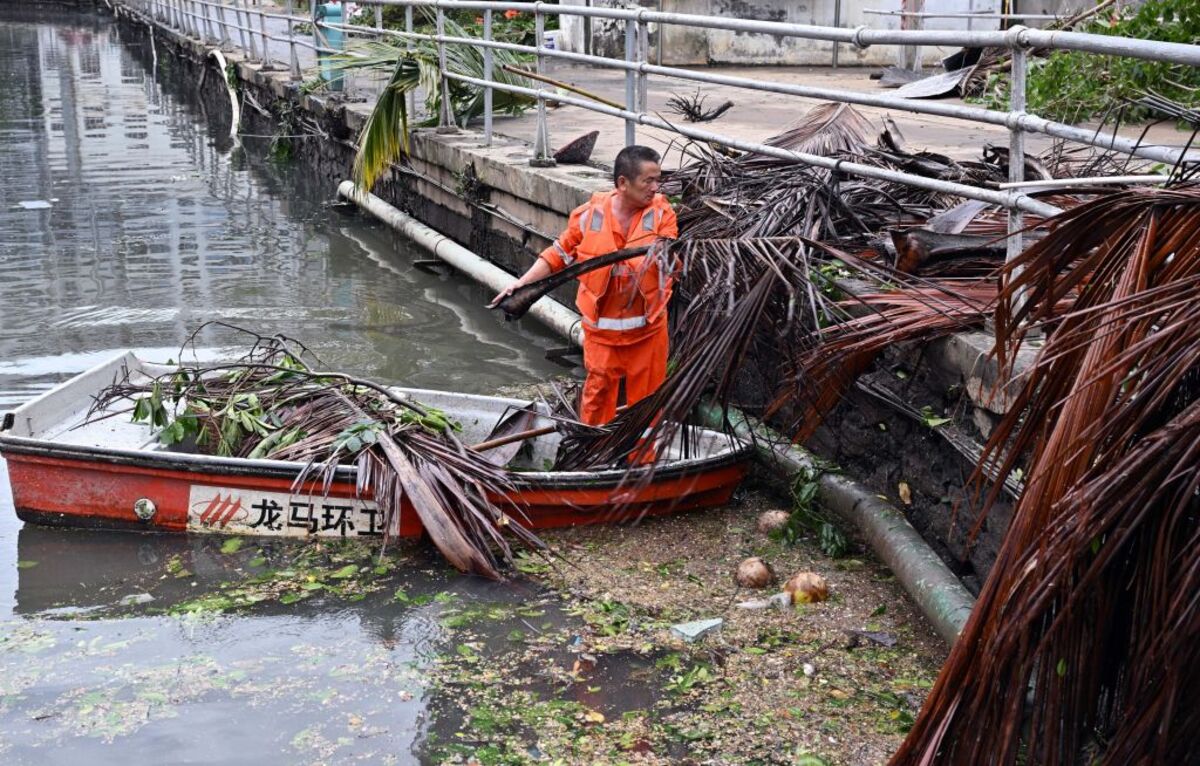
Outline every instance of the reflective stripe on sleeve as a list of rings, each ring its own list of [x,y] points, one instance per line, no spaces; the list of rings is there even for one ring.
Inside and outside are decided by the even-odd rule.
[[[568,254],[556,239],[554,243],[554,247],[561,258],[565,266],[570,266],[574,262],[575,258]]]

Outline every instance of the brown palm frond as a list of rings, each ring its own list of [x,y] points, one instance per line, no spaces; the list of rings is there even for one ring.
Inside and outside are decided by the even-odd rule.
[[[731,375],[738,367],[737,357],[744,353],[777,277],[773,270],[764,271],[758,282],[723,321],[714,320],[693,336],[697,340],[674,358],[681,360],[676,369],[654,394],[630,406],[597,435],[584,438],[564,438],[555,468],[563,470],[581,470],[598,465],[612,465],[628,459],[636,462],[645,444],[670,444],[683,429],[682,445],[686,454],[690,440],[686,426],[688,418],[704,394],[710,391],[718,401],[727,397],[731,386]],[[654,471],[647,471],[643,480],[648,482]]]
[[[1194,763],[1200,761],[1200,696],[1195,693],[1200,656],[1200,460],[1200,188],[1112,192],[1055,218],[1051,233],[1009,265],[997,315],[997,350],[1006,361],[1031,325],[1039,323],[1050,333],[1020,392],[1017,404],[993,432],[983,460],[1004,476],[1019,461],[1028,463],[1026,483],[998,556],[973,613],[894,764],[1069,764]],[[1072,309],[1060,315],[1058,307],[1073,298]]]
[[[766,140],[764,144],[798,152],[823,156],[833,156],[841,152],[858,150],[870,142],[873,131],[870,121],[850,104],[830,102],[817,105],[800,117],[781,133]]]
[[[767,416],[789,412],[789,431],[797,443],[807,440],[857,379],[882,351],[897,344],[932,340],[956,332],[977,329],[992,312],[997,295],[995,282],[980,281],[966,284],[930,284],[881,293],[859,295],[843,304],[847,312],[861,305],[872,309],[867,313],[836,325],[822,332],[819,342],[798,358],[790,375],[768,410]]]
[[[618,262],[644,255],[650,250],[652,246],[640,246],[616,251],[592,258],[580,261],[540,279],[517,288],[493,308],[502,310],[507,321],[514,321],[524,316],[537,300],[561,286],[599,268],[609,267]]]

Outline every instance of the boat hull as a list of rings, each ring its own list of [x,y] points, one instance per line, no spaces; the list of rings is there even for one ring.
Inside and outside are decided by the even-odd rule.
[[[366,538],[383,535],[382,519],[370,497],[356,497],[353,480],[336,480],[326,494],[318,483],[294,488],[294,475],[273,475],[265,471],[239,470],[234,466],[172,465],[170,460],[122,459],[118,456],[54,454],[54,450],[14,450],[4,449],[17,516],[35,524],[121,530],[264,535],[270,536]],[[565,479],[546,478],[520,480],[511,493],[491,498],[517,521],[532,529],[619,522],[717,506],[727,503],[748,469],[744,456],[734,455],[698,470],[674,471],[668,466],[643,483],[635,472],[623,485],[611,478],[589,480],[574,473]],[[416,513],[405,504],[393,533],[405,537],[418,537],[424,532]]]
[[[127,352],[65,382],[5,415],[0,430],[0,454],[6,459],[16,512],[22,520],[39,524],[125,530],[262,535],[282,537],[376,537],[389,533],[406,537],[420,536],[424,531],[415,511],[404,503],[388,531],[372,497],[356,495],[357,473],[353,466],[338,466],[328,487],[316,482],[295,486],[305,466],[292,462],[192,454],[164,449],[154,429],[115,410],[92,413],[93,396],[118,376],[152,376],[172,373],[172,367],[148,363]],[[752,447],[702,428],[685,438],[681,433],[658,454],[670,454],[653,467],[585,472],[528,471],[513,474],[512,489],[490,499],[518,522],[534,529],[615,522],[720,505],[727,502],[746,472]],[[532,405],[516,400],[450,392],[396,388],[394,392],[450,414],[466,444],[485,441],[503,416]],[[559,434],[550,433],[524,443],[524,465],[551,465],[557,452]],[[544,404],[539,405],[534,426],[552,422]]]

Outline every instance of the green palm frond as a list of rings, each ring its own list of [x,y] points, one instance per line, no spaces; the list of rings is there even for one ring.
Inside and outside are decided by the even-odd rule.
[[[374,41],[357,43],[352,51],[332,58],[332,67],[338,70],[392,70],[391,78],[381,94],[361,133],[354,165],[354,181],[361,188],[369,190],[388,165],[403,158],[408,150],[408,125],[407,94],[420,90],[424,95],[425,114],[432,116],[424,124],[434,124],[441,109],[442,90],[436,42],[418,39],[409,49],[405,43]],[[475,85],[451,80],[449,86],[451,109],[458,124],[465,126],[469,121],[482,115],[484,106],[484,89]],[[446,45],[445,50],[447,72],[477,79],[484,79],[483,50],[469,45]],[[504,50],[493,50],[493,82],[531,88],[530,79],[504,71],[504,65],[520,67],[531,60],[532,56]],[[517,115],[534,104],[534,100],[528,96],[493,90],[493,113]],[[445,28],[447,36],[468,37],[468,33],[451,19],[445,19]]]
[[[402,57],[396,64],[391,78],[381,93],[362,130],[353,167],[353,177],[358,188],[370,190],[380,175],[390,164],[407,155],[408,151],[408,125],[407,94],[417,87],[421,73],[419,65],[412,59]]]

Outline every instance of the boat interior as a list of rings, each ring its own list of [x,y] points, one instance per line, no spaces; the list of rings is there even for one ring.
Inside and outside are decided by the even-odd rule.
[[[71,379],[5,415],[6,429],[0,437],[17,437],[77,448],[145,452],[196,452],[195,448],[162,445],[156,430],[148,424],[131,420],[132,404],[122,403],[88,417],[95,395],[128,373],[131,381],[144,380],[175,371],[176,367],[144,361],[129,351]],[[420,389],[396,388],[395,392],[419,405],[440,409],[462,428],[458,437],[469,446],[490,440],[498,424],[530,406],[530,402],[516,399]],[[741,443],[717,432],[697,428],[688,430],[687,441],[679,434],[667,448],[659,447],[660,462],[685,463],[700,462],[730,454],[744,447]],[[558,433],[548,433],[497,450],[510,470],[535,473],[546,472],[553,464],[562,437]],[[515,431],[530,430],[552,425],[547,404],[538,401],[532,405],[539,415],[525,416]]]

